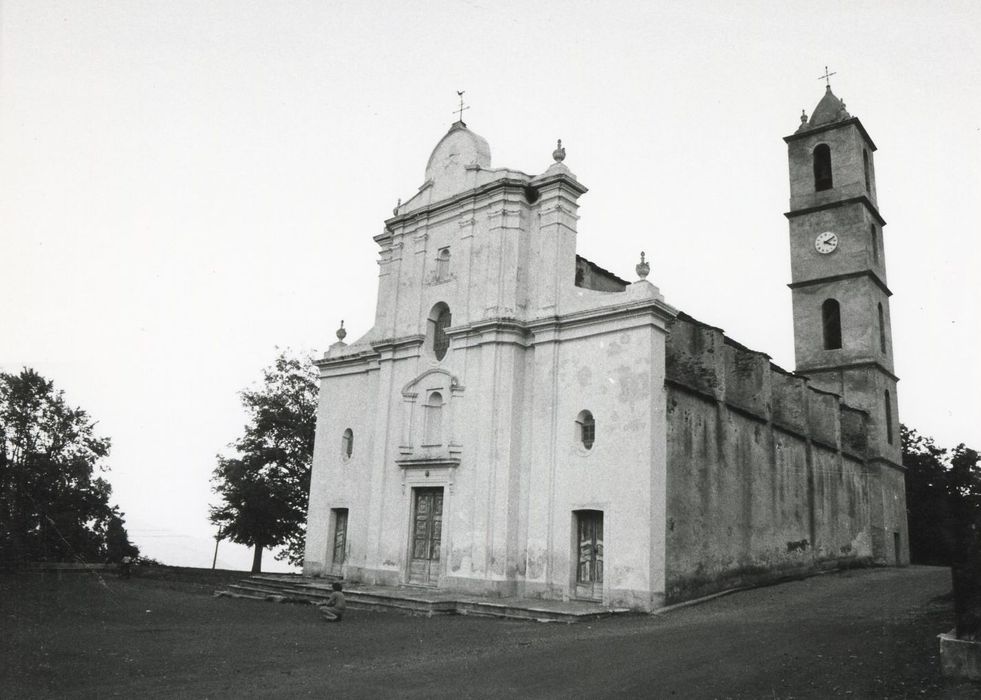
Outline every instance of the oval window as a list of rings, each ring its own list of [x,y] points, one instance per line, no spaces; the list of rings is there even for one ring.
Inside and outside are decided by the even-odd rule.
[[[591,449],[595,441],[595,421],[591,412],[584,410],[579,413],[576,419],[576,440],[587,450]]]
[[[349,428],[344,431],[342,438],[342,456],[345,460],[350,459],[353,453],[353,431]]]

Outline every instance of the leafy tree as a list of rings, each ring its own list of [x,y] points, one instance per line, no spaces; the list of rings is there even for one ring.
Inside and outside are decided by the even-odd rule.
[[[981,640],[981,465],[977,451],[960,444],[954,450],[951,459],[951,471],[948,494],[952,516],[953,544],[952,572],[957,638],[967,640]]]
[[[913,563],[949,565],[952,569],[957,637],[961,639],[981,639],[981,461],[977,452],[961,443],[951,451],[936,446],[933,440],[902,426],[903,463],[906,468],[907,500],[911,554]]]
[[[129,541],[121,512],[110,504],[111,488],[108,482],[96,473],[107,471],[104,463],[110,451],[110,439],[94,435],[94,424],[83,409],[68,406],[62,391],[32,369],[25,368],[18,374],[0,373],[0,561],[11,563],[30,561],[66,561],[119,560],[123,555],[138,556],[138,549]]]
[[[950,566],[952,559],[953,536],[951,516],[947,500],[950,478],[948,451],[937,446],[932,438],[919,435],[916,431],[903,425],[901,429],[901,442],[903,453],[903,463],[906,468],[906,483],[910,552],[911,562],[919,564]]]
[[[249,417],[243,436],[229,445],[236,455],[229,457],[219,455],[212,479],[214,490],[222,502],[210,508],[210,520],[219,527],[222,536],[255,548],[252,571],[260,572],[263,549],[271,547],[284,547],[275,557],[297,565],[302,564],[307,502],[309,491],[318,395],[317,375],[310,357],[298,357],[284,350],[263,373],[262,385],[241,392],[242,403]]]

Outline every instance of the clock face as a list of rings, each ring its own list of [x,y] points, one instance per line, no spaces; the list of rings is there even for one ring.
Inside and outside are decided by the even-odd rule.
[[[815,249],[822,254],[828,254],[832,252],[837,248],[838,242],[838,236],[829,230],[818,235],[815,240]]]

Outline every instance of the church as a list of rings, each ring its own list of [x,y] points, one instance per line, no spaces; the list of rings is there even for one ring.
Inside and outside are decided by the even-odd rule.
[[[644,254],[627,280],[577,255],[577,209],[587,189],[566,164],[560,141],[550,166],[538,175],[492,166],[488,142],[457,120],[434,148],[417,194],[396,208],[378,236],[378,303],[371,331],[349,344],[342,324],[337,340],[317,363],[321,381],[303,574],[386,586],[420,586],[488,596],[582,600],[646,611],[729,588],[842,566],[908,564],[906,512],[882,219],[877,205],[873,141],[859,119],[850,115],[829,87],[813,112],[789,137],[789,233],[796,369],[791,372],[671,305],[652,280]]]

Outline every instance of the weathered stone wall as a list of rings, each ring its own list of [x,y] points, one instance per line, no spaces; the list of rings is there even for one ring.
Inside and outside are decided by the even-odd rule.
[[[865,563],[871,556],[869,483],[866,468],[866,414],[844,405],[838,396],[811,388],[805,379],[787,373],[771,364],[767,355],[749,350],[726,338],[721,331],[682,315],[670,324],[666,358],[668,444],[666,563],[666,596],[669,603],[732,587],[844,563]]]

